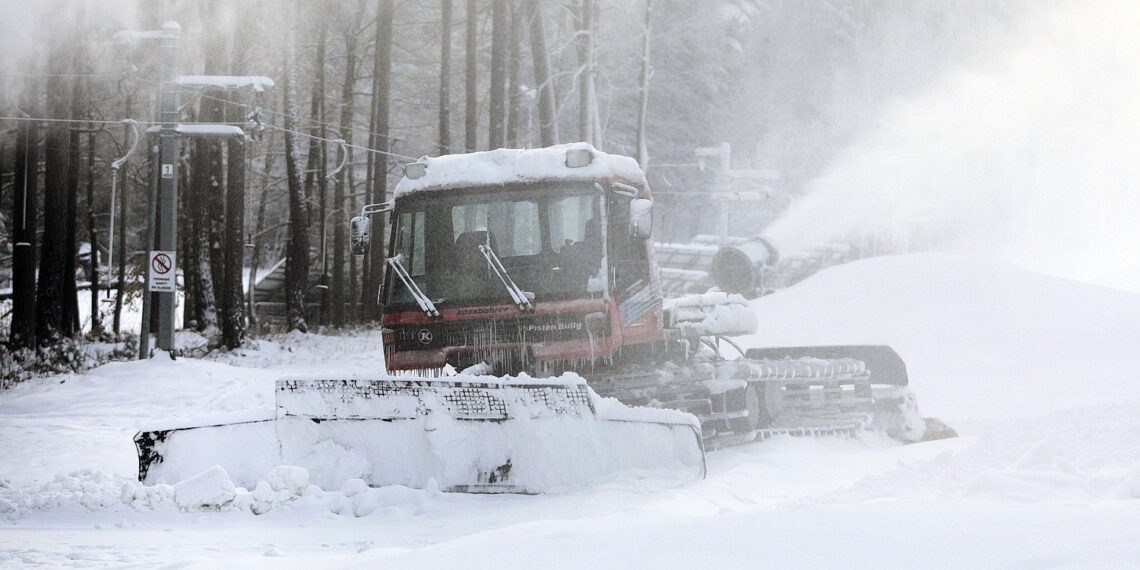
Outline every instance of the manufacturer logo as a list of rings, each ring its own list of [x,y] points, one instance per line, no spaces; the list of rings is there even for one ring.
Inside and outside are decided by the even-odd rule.
[[[421,344],[425,345],[429,345],[433,340],[433,335],[431,331],[427,329],[420,329],[417,334],[417,338]]]

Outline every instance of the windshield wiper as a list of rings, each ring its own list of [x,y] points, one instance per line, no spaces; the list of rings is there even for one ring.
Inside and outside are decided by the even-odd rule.
[[[479,250],[486,259],[488,264],[496,274],[507,290],[515,304],[517,304],[520,310],[527,311],[534,311],[533,304],[524,291],[515,284],[499,258],[490,245],[484,244],[479,244]]]
[[[422,291],[403,265],[400,254],[386,260],[388,264],[395,272],[398,277],[408,290],[416,301],[420,309],[424,311],[429,317],[440,317],[440,313],[436,308],[434,304]]]

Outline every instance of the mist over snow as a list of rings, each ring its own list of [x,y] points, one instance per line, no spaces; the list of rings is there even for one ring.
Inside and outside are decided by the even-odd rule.
[[[1132,291],[1140,291],[1140,226],[1134,220],[1140,213],[1140,161],[1136,160],[1140,140],[1140,42],[1134,38],[1140,23],[1140,5],[1127,1],[1044,3],[1038,14],[1021,25],[1002,50],[992,53],[984,63],[956,71],[912,99],[897,101],[874,129],[861,136],[807,188],[808,195],[765,231],[788,253],[860,235],[876,234],[952,252],[1000,257],[1034,271]]]

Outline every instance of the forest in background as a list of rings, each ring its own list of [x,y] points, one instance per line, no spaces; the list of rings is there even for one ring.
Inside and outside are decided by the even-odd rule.
[[[587,140],[607,152],[636,156],[648,174],[662,221],[657,238],[680,241],[714,228],[716,212],[703,210],[717,173],[697,160],[693,149],[730,143],[733,168],[777,172],[775,180],[739,180],[734,190],[761,191],[768,199],[734,215],[731,233],[747,236],[775,218],[856,134],[869,127],[894,102],[929,85],[944,72],[996,47],[1025,6],[1011,1],[735,0],[332,0],[305,2],[190,0],[158,2],[56,1],[33,6],[7,2],[0,43],[0,217],[5,241],[0,246],[0,287],[10,289],[3,328],[10,350],[49,345],[86,333],[95,336],[120,333],[119,307],[140,294],[151,170],[146,141],[118,170],[111,167],[131,146],[131,118],[142,131],[156,121],[158,58],[154,44],[113,40],[119,30],[159,30],[168,20],[180,23],[180,74],[268,76],[276,85],[269,93],[205,90],[181,93],[181,122],[227,123],[242,127],[248,137],[239,141],[197,140],[181,144],[178,260],[184,275],[184,323],[231,348],[251,330],[339,327],[376,318],[375,294],[381,277],[380,247],[361,259],[346,252],[346,220],[365,203],[383,201],[409,161],[423,155]],[[254,312],[241,277],[286,259],[285,298],[279,315]],[[76,291],[87,283],[110,299],[81,323]],[[112,186],[117,189],[114,253],[109,234]]]

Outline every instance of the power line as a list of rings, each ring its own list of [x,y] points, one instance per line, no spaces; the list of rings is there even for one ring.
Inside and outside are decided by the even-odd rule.
[[[79,123],[88,125],[92,124],[121,125],[123,121],[88,119],[70,119],[50,118],[26,117],[0,116],[0,120],[24,121],[31,122],[64,123]],[[161,124],[159,123],[150,123],[142,121],[138,121],[139,124]]]
[[[22,73],[18,72],[4,73],[0,72],[0,77],[14,77],[37,78],[90,78],[113,77],[120,77],[122,74],[114,73],[58,73],[54,74],[38,73]]]
[[[71,124],[76,123],[87,125],[93,124],[112,125],[121,125],[123,120],[100,120],[45,118],[0,116],[0,120],[5,120]],[[258,123],[264,126],[282,132],[287,132],[314,140],[337,144],[344,142],[340,139],[326,138],[295,130],[291,130],[269,123]],[[405,160],[411,162],[418,160],[417,158],[372,148],[357,144],[345,144],[346,147]],[[222,123],[202,123],[180,122],[181,125],[193,125],[202,124],[206,125],[227,124],[238,126],[244,126],[246,122]],[[140,125],[160,125],[163,123],[151,121],[135,121]]]
[[[289,132],[295,135],[302,136],[314,140],[338,144],[344,143],[346,147],[406,160],[412,162],[418,160],[418,158],[380,150],[355,144],[349,144],[340,139],[333,139],[321,137],[307,133],[287,129],[268,123],[261,123],[265,126],[283,132]]]

